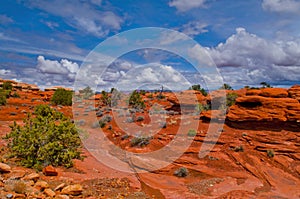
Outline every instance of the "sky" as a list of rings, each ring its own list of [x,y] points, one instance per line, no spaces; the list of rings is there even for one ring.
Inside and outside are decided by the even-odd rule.
[[[218,78],[235,88],[239,88],[247,85],[256,86],[265,81],[276,87],[289,87],[300,82],[300,0],[154,0],[51,0],[2,0],[0,4],[0,78],[36,84],[42,88],[57,86],[74,87],[74,82],[80,79],[90,79],[93,85],[104,89],[117,85],[126,85],[124,89],[132,87],[138,88],[150,84],[157,86],[162,84],[169,85],[182,89],[192,84],[200,84],[204,87]],[[194,58],[200,60],[204,51],[213,62],[220,76],[209,75],[200,73],[195,66],[183,57],[165,49],[142,48],[128,52],[114,59],[112,63],[98,61],[92,65],[87,65],[87,57],[106,41],[127,31],[149,27],[154,27],[172,30],[176,33],[165,35],[161,34],[159,40],[162,45],[169,45],[182,39],[184,34],[201,45],[201,50],[195,46],[184,50]],[[126,40],[118,40],[118,45],[129,46],[134,45]],[[96,52],[103,57],[111,60],[106,52]],[[111,52],[123,46],[110,46]],[[83,67],[88,67],[89,72],[84,72]],[[140,35],[131,35],[127,36],[140,38]],[[145,34],[145,40],[151,32]]]

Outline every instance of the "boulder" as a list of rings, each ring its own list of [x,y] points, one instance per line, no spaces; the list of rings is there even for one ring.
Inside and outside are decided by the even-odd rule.
[[[40,175],[37,173],[32,173],[28,175],[27,174],[24,178],[23,176],[23,180],[30,180],[37,181],[39,179]]]
[[[61,192],[63,194],[76,196],[81,194],[83,190],[83,188],[80,184],[77,184],[73,185],[69,185],[63,188]]]
[[[54,167],[50,165],[44,168],[43,169],[42,171],[44,175],[49,176],[57,176],[58,174],[58,173]]]
[[[3,173],[7,173],[11,172],[11,167],[9,165],[2,163],[0,163],[0,172]]]
[[[44,190],[44,192],[47,196],[52,197],[54,197],[56,194],[54,191],[48,188]]]

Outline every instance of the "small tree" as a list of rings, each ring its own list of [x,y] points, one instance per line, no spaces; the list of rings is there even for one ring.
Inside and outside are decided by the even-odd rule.
[[[135,90],[135,92],[134,90],[130,96],[129,101],[129,105],[133,107],[134,108],[141,108],[141,109],[145,108],[145,104],[144,101],[143,101],[141,96],[138,91]]]
[[[82,95],[84,99],[88,99],[94,95],[94,91],[88,86],[82,90],[79,91]]]
[[[72,96],[73,92],[71,91],[66,90],[62,88],[58,88],[55,92],[51,99],[51,102],[55,105],[71,106],[72,104]]]
[[[223,84],[222,88],[221,86],[220,89],[227,90],[233,90],[233,88],[228,84]]]
[[[204,88],[200,88],[202,87],[198,84],[194,85],[193,85],[188,89],[191,90],[200,91],[201,92],[203,96],[207,96],[208,93],[206,92]]]
[[[2,86],[3,89],[6,90],[12,90],[13,87],[11,82],[4,82]]]
[[[226,96],[226,106],[229,107],[235,104],[236,99],[238,98],[238,94],[234,93],[228,93]]]
[[[35,117],[29,115],[24,121],[25,125],[17,125],[15,121],[11,128],[11,132],[4,137],[9,140],[9,146],[12,156],[20,159],[21,165],[32,168],[41,169],[42,167],[47,165],[71,167],[73,164],[72,159],[81,159],[81,153],[79,150],[81,142],[74,124],[61,113],[54,110],[46,105],[38,105],[34,111]]]
[[[0,105],[6,105],[6,95],[5,90],[4,92],[1,88],[0,93]]]
[[[271,88],[271,85],[266,82],[262,82],[259,84],[263,87],[261,88]]]
[[[103,90],[101,93],[102,95],[100,99],[100,100],[104,106],[110,106],[111,104],[111,97],[107,92]]]

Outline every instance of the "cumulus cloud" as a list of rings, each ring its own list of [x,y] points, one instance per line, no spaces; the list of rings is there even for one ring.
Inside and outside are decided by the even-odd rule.
[[[248,32],[243,28],[237,28],[236,33],[232,35],[223,43],[221,43],[214,48],[204,48],[212,58],[217,66],[220,68],[221,72],[224,77],[225,81],[230,82],[234,85],[244,83],[244,86],[247,82],[255,84],[264,81],[274,82],[287,81],[299,81],[300,77],[300,39],[293,39],[288,41],[276,40],[267,40]],[[195,49],[193,49],[195,54],[196,53]]]
[[[164,85],[164,87],[174,90],[185,89],[190,85],[183,75],[176,70],[170,66],[157,63],[148,64],[143,66],[132,68],[134,69],[130,70],[120,78],[117,83],[117,87],[123,90],[139,88],[144,86],[148,84],[148,88],[151,88],[151,85],[156,85],[152,89],[156,88],[157,90],[157,85]]]
[[[65,22],[81,31],[89,33],[99,37],[103,37],[107,35],[111,31],[116,31],[120,29],[123,19],[116,14],[110,11],[101,11],[100,8],[101,1],[93,0],[92,2],[84,1],[77,1],[65,0],[45,1],[31,0],[29,2],[29,6],[38,8],[52,14],[63,18]],[[99,5],[96,7],[93,5]]]
[[[300,2],[295,0],[263,0],[262,4],[262,8],[265,10],[273,12],[286,13],[300,13]]]
[[[173,0],[169,2],[169,6],[172,7],[176,7],[176,9],[180,12],[185,12],[194,8],[204,7],[204,4],[206,0]]]
[[[74,62],[72,62],[66,59],[61,59],[61,61],[59,62],[55,60],[49,60],[44,58],[44,56],[38,56],[37,61],[37,69],[43,73],[52,74],[59,74],[64,75],[73,74],[77,72],[79,68],[78,64]]]

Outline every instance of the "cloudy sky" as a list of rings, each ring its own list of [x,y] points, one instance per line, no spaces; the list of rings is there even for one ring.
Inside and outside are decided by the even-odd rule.
[[[253,0],[249,1],[239,0],[145,0],[51,0],[2,0],[0,8],[0,78],[9,79],[37,84],[43,88],[58,85],[72,87],[87,56],[97,45],[111,37],[124,31],[146,27],[160,27],[178,31],[187,35],[200,44],[207,53],[217,67],[223,81],[237,88],[247,85],[257,85],[264,80],[274,86],[282,86],[287,87],[300,82],[300,0]],[[95,84],[104,87],[113,86],[116,81],[121,84],[133,85],[160,84],[173,85],[180,82],[183,87],[196,83],[206,84],[200,74],[196,74],[195,69],[183,58],[173,53],[158,49],[149,49],[145,48],[119,56],[102,74],[97,74],[97,70],[92,68]],[[180,34],[170,35],[161,36],[162,44],[168,44],[181,39]],[[201,57],[196,48],[191,48],[194,58]],[[132,45],[126,41],[120,40],[118,45]],[[89,78],[92,73],[87,73],[82,78]]]

